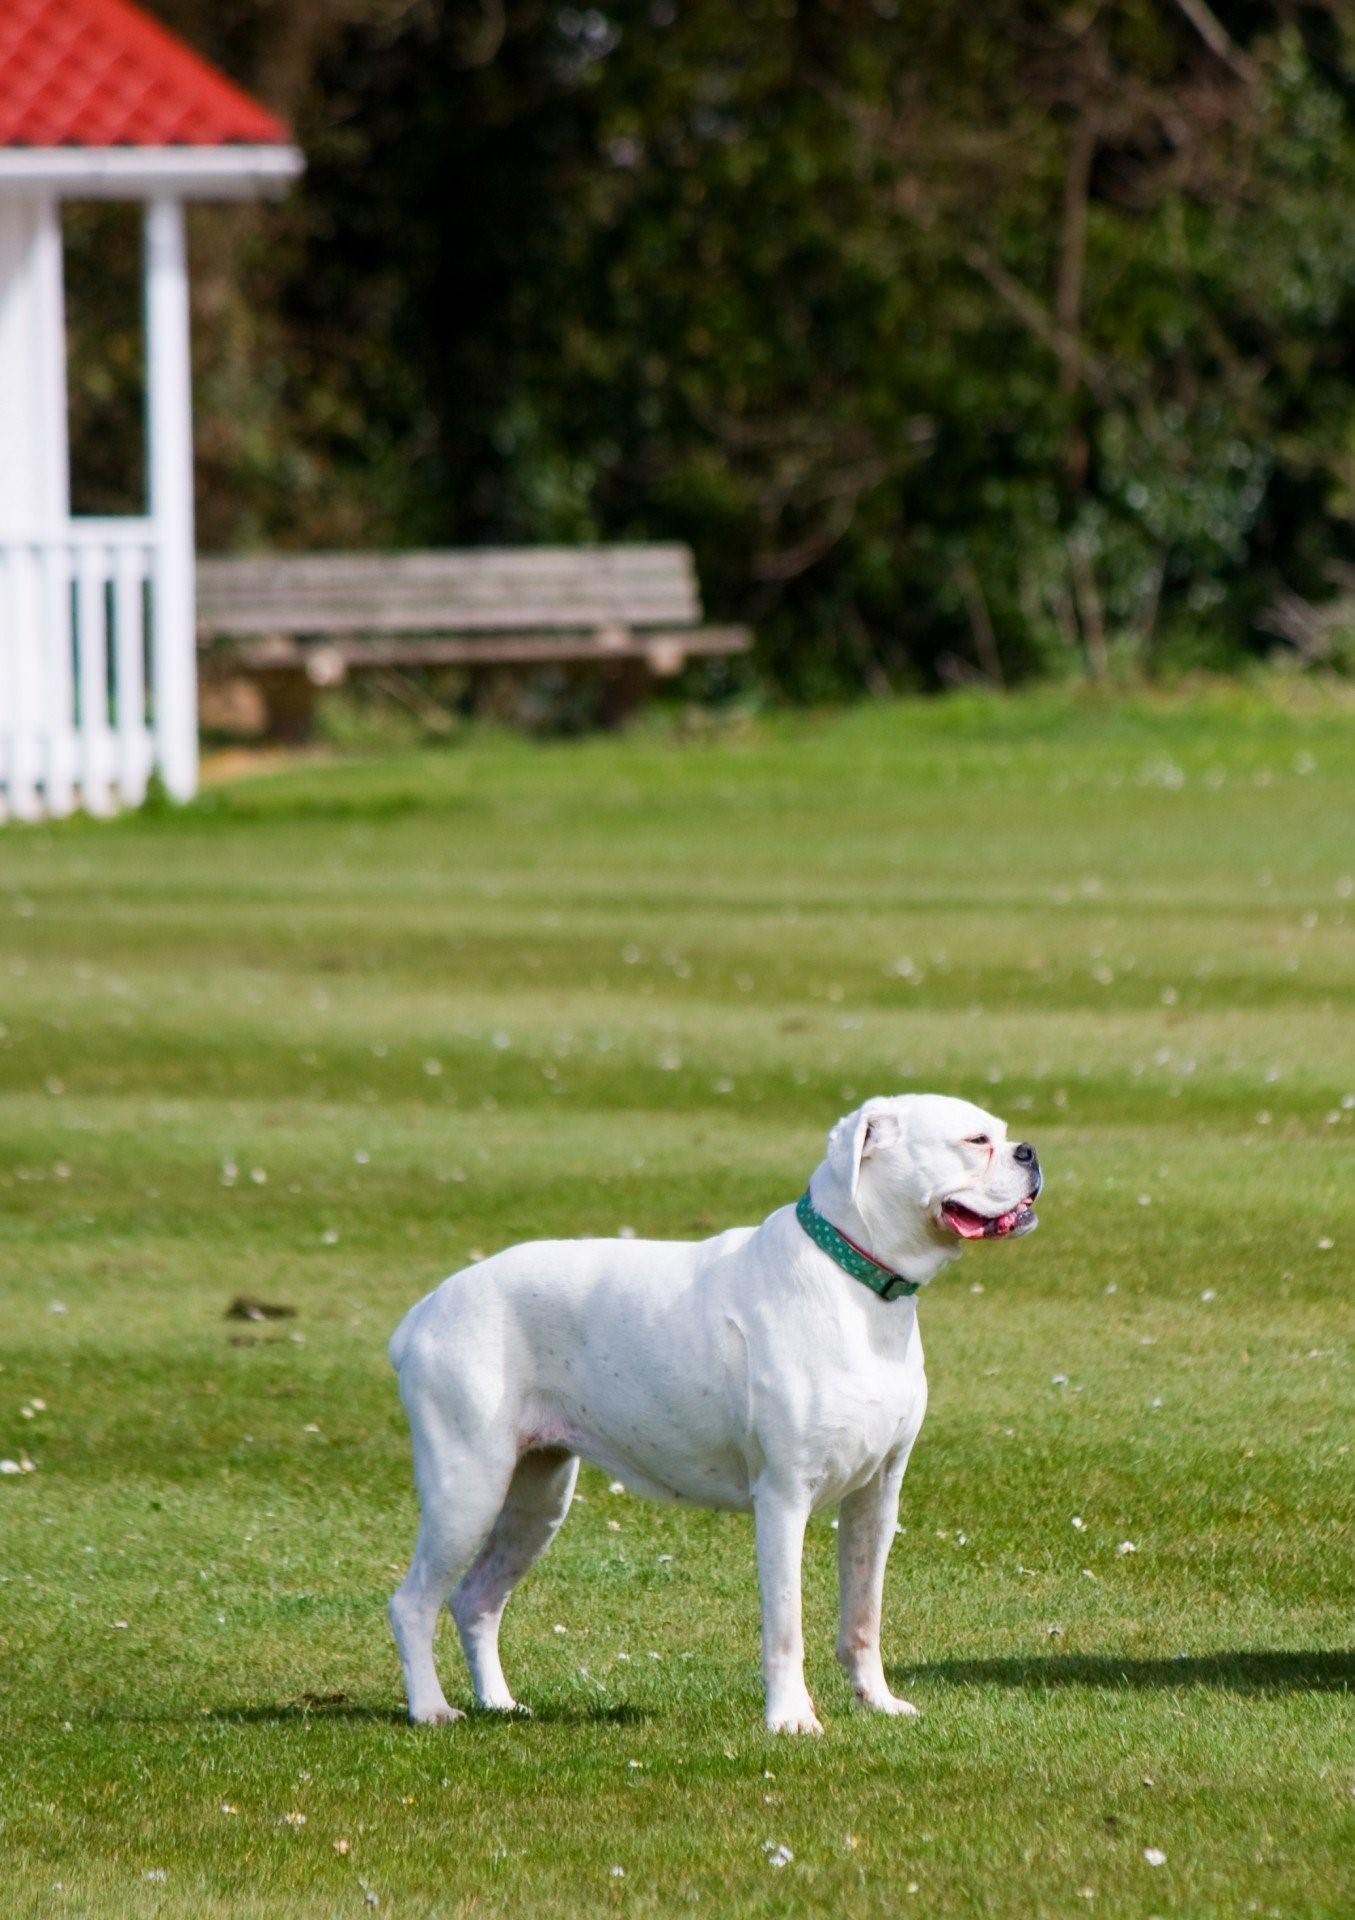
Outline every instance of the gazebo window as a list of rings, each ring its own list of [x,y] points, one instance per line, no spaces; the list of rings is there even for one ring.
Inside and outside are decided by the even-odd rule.
[[[142,222],[139,208],[125,202],[68,202],[63,209],[71,512],[78,516],[136,515],[144,511],[147,495],[145,431],[146,383],[143,296]]]

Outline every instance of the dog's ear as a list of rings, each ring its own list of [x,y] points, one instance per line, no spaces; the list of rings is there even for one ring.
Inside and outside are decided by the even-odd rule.
[[[840,1118],[827,1137],[827,1162],[846,1189],[850,1201],[855,1201],[863,1163],[877,1150],[897,1137],[899,1127],[896,1115],[872,1102],[867,1102],[852,1113]]]

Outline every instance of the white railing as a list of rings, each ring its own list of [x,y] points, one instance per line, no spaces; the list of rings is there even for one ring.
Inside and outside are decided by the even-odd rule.
[[[87,518],[44,529],[0,530],[0,817],[31,818],[64,815],[79,807],[98,814],[142,802],[153,769],[172,763],[184,744],[168,734],[183,723],[181,700],[157,698],[168,676],[182,678],[185,646],[191,675],[193,635],[159,633],[156,618],[159,547],[151,520]]]

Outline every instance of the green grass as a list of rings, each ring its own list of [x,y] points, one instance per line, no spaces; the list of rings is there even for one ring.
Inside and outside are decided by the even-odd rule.
[[[9,1914],[266,1916],[388,1914],[1349,1915],[1355,1908],[1351,1320],[1355,712],[1238,697],[1096,708],[1057,698],[896,706],[760,725],[701,745],[651,736],[551,748],[487,739],[446,755],[302,769],[215,790],[185,814],[0,833],[0,1453],[36,1467],[0,1480],[0,1863]],[[505,1664],[534,1721],[408,1730],[383,1608],[413,1539],[406,1441],[384,1341],[403,1308],[472,1252],[540,1233],[701,1234],[793,1199],[835,1115],[870,1092],[953,1089],[995,1106],[1037,1141],[1050,1178],[1041,1231],[1023,1244],[972,1248],[923,1301],[933,1401],[908,1479],[887,1594],[887,1663],[924,1718],[893,1724],[854,1711],[832,1662],[833,1535],[817,1523],[806,1552],[810,1675],[826,1737],[775,1743],[761,1731],[753,1558],[746,1520],[641,1506],[590,1473],[564,1535],[509,1609]],[[256,1327],[222,1317],[239,1291],[292,1304],[297,1318]],[[440,1642],[450,1697],[467,1698],[451,1633]]]

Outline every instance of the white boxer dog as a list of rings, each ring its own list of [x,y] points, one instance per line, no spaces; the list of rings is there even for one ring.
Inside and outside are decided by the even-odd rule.
[[[1034,1147],[1009,1142],[1004,1122],[961,1099],[926,1094],[872,1099],[836,1123],[804,1197],[764,1220],[699,1242],[589,1239],[522,1243],[452,1276],[407,1313],[389,1345],[411,1427],[421,1522],[411,1568],[389,1605],[413,1722],[442,1723],[463,1717],[445,1698],[433,1661],[434,1626],[448,1592],[479,1707],[515,1711],[497,1648],[507,1598],[564,1522],[582,1456],[642,1494],[755,1514],[767,1724],[775,1732],[821,1732],[802,1672],[801,1559],[807,1517],[837,1503],[841,1614],[837,1650],[860,1701],[891,1716],[917,1711],[888,1689],[880,1652],[881,1591],[904,1469],[924,1415],[927,1393],[915,1295],[971,1239],[1013,1237],[1031,1231],[1042,1177]]]

